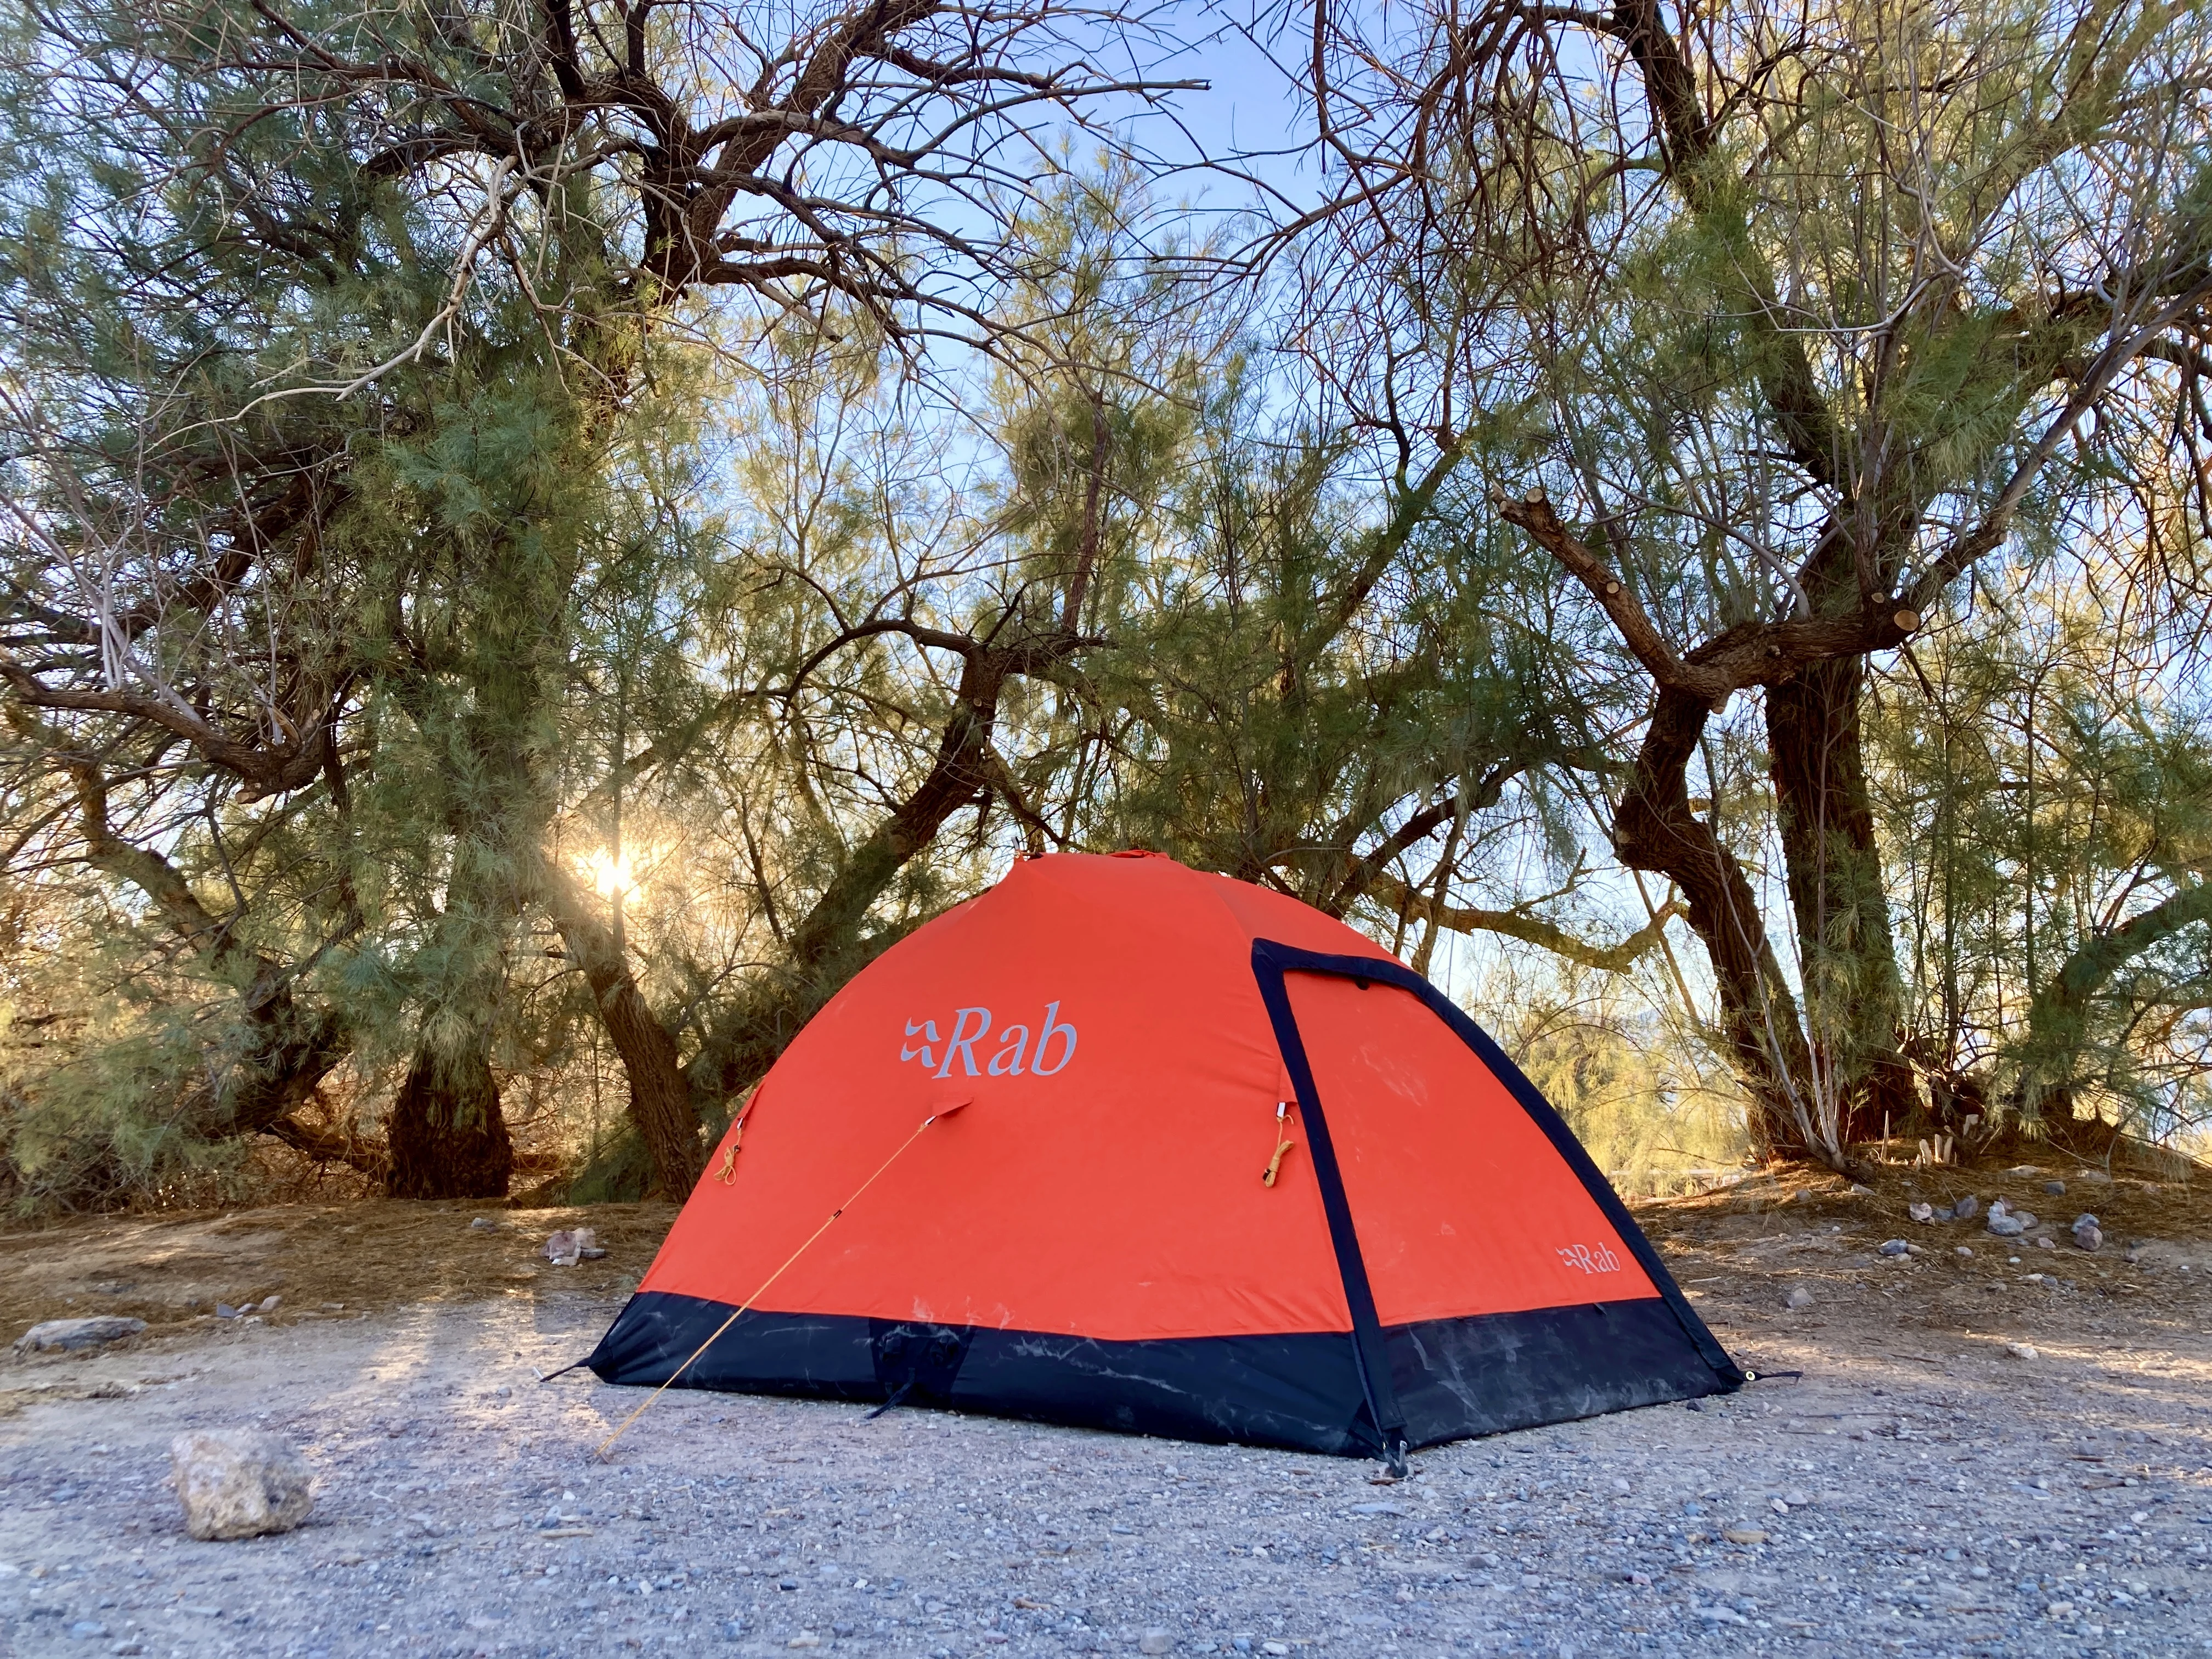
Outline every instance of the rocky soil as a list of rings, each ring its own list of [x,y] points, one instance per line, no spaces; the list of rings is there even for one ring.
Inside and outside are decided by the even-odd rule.
[[[2212,1218],[2192,1192],[2122,1186],[2075,1205],[2026,1179],[1942,1175],[1860,1197],[1828,1181],[1765,1183],[1645,1210],[1645,1222],[1722,1337],[1762,1378],[1738,1395],[1431,1449],[1395,1486],[1368,1464],[898,1410],[872,1422],[851,1407],[670,1392],[599,1465],[589,1454],[641,1398],[579,1373],[535,1382],[587,1348],[650,1254],[650,1227],[615,1228],[610,1261],[523,1279],[542,1220],[415,1206],[374,1212],[392,1261],[412,1227],[422,1261],[482,1258],[474,1295],[412,1299],[405,1273],[360,1309],[324,1307],[312,1250],[200,1273],[212,1294],[283,1296],[267,1316],[222,1321],[155,1295],[171,1319],[130,1347],[0,1365],[0,1651],[24,1655],[580,1655],[678,1648],[737,1656],[828,1648],[891,1659],[1007,1653],[2169,1655],[2212,1650]],[[168,1480],[171,1437],[212,1427],[266,1427],[291,1439],[316,1473],[316,1511],[296,1533],[222,1544],[187,1538]],[[0,1274],[19,1269],[43,1287],[25,1317],[92,1312],[98,1284],[179,1278],[200,1235],[131,1222],[0,1243]],[[2070,1220],[2075,1207],[2098,1210],[2111,1241],[2096,1255],[1906,1218],[1909,1201],[1952,1199],[1951,1186]],[[1878,1246],[1902,1236],[1922,1253],[1885,1259]]]

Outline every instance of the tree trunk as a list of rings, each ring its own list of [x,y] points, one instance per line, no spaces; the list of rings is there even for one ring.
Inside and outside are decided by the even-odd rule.
[[[651,1173],[645,1196],[680,1201],[688,1195],[703,1165],[702,1121],[694,1104],[674,1037],[655,1016],[638,987],[616,934],[593,916],[581,891],[568,872],[549,863],[544,871],[548,907],[569,954],[586,975],[604,1026],[623,1063],[629,1090],[628,1115],[647,1153]]]
[[[1707,949],[1717,984],[1723,1032],[1752,1101],[1751,1129],[1754,1147],[1769,1156],[1810,1155],[1835,1167],[1843,1165],[1842,1144],[1826,1135],[1796,1003],[1776,960],[1749,882],[1709,822],[1698,818],[1690,807],[1685,774],[1710,712],[1695,696],[1662,690],[1614,817],[1613,836],[1617,854],[1629,867],[1662,873],[1674,881],[1687,902],[1686,920]]]
[[[1839,1145],[1873,1139],[1887,1121],[1899,1127],[1918,1122],[1923,1109],[1910,1066],[1902,1054],[1902,994],[1862,745],[1861,702],[1866,673],[1863,656],[1842,656],[1809,664],[1766,687],[1766,718],[1779,831],[1797,935],[1814,1075],[1838,1112]]]
[[[474,1035],[456,1052],[443,1052],[427,1040],[418,1047],[386,1122],[388,1196],[413,1199],[500,1198],[507,1194],[512,1174],[513,1150],[489,1058],[489,1042]]]

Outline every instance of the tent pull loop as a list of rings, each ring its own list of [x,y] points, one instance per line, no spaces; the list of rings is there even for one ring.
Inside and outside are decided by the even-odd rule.
[[[750,1109],[757,1100],[759,1085],[756,1084],[746,1094],[731,1123],[728,1139],[722,1150],[720,1163],[713,1173],[713,1179],[723,1185],[734,1185],[734,1161],[741,1145],[745,1122]]]
[[[1401,1436],[1392,1436],[1389,1440],[1386,1449],[1386,1466],[1389,1473],[1394,1480],[1407,1479],[1410,1472],[1406,1439]]]
[[[1261,1177],[1263,1186],[1271,1188],[1275,1185],[1285,1156],[1293,1148],[1293,1143],[1286,1138],[1287,1102],[1279,1102],[1277,1110],[1278,1143]]]

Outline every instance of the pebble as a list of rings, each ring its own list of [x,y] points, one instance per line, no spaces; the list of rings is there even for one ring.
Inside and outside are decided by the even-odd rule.
[[[1910,1218],[1919,1223],[1932,1223],[1936,1212],[1931,1204],[1924,1201],[1918,1201],[1909,1204],[1907,1212]]]
[[[32,1326],[13,1346],[18,1357],[34,1352],[80,1351],[132,1339],[148,1328],[143,1320],[112,1316],[93,1316],[44,1322]]]
[[[2063,1195],[2066,1190],[2066,1182],[2063,1180],[2051,1180],[2044,1182],[2042,1188],[2046,1194],[2054,1195]]]
[[[2024,1361],[2034,1361],[2039,1358],[2039,1351],[2033,1345],[2022,1342],[2010,1342],[2006,1345],[2005,1352],[2012,1358]]]
[[[1952,1213],[1956,1219],[1972,1219],[1979,1211],[1979,1202],[1977,1197],[1971,1194],[1960,1198],[1953,1206]]]
[[[1987,1221],[1987,1231],[1996,1237],[2015,1237],[2026,1233],[2027,1224],[2018,1218],[1993,1210]]]
[[[1886,1257],[1899,1257],[1910,1255],[1912,1248],[1909,1243],[1903,1239],[1890,1239],[1879,1246],[1879,1254]]]
[[[1174,1646],[1174,1637],[1171,1632],[1164,1628],[1152,1627],[1144,1631],[1139,1640],[1138,1650],[1139,1653],[1148,1655],[1161,1655],[1170,1653]]]
[[[1745,1527],[1730,1527],[1723,1529],[1722,1538],[1729,1542],[1747,1546],[1762,1544],[1767,1541],[1768,1534],[1764,1529]]]

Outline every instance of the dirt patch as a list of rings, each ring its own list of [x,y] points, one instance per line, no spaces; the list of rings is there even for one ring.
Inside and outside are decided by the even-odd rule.
[[[633,1289],[674,1218],[675,1206],[643,1204],[521,1211],[470,1205],[374,1200],[171,1215],[75,1218],[42,1228],[0,1234],[0,1333],[10,1338],[40,1321],[99,1313],[143,1318],[153,1334],[217,1322],[216,1304],[244,1304],[281,1297],[268,1322],[281,1323],[421,1305],[523,1295],[552,1282],[604,1299]],[[608,1255],[569,1267],[552,1267],[538,1252],[555,1229],[581,1225],[595,1228]]]

